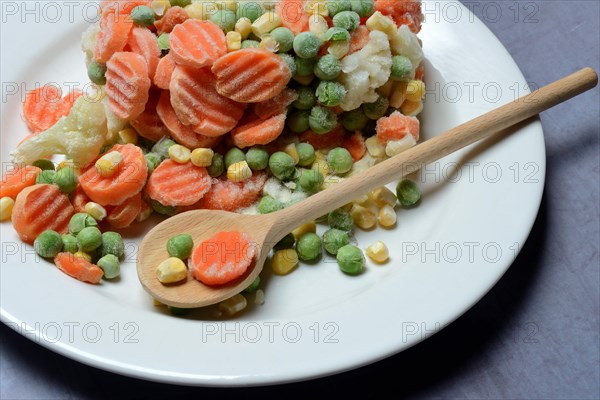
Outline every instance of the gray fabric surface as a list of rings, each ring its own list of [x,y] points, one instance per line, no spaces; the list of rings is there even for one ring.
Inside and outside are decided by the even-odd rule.
[[[88,367],[48,351],[0,324],[0,399],[48,398],[148,398],[156,396],[321,396],[382,397],[386,391],[413,398],[477,398],[600,399],[599,292],[600,288],[599,137],[599,89],[595,90],[545,113],[541,117],[547,141],[547,183],[541,209],[532,232],[519,257],[502,280],[473,308],[442,332],[405,352],[370,366],[343,374],[310,382],[263,388],[224,390],[179,387],[135,380]],[[483,19],[516,60],[528,81],[543,85],[584,66],[599,69],[599,1],[546,1],[524,2],[478,0],[470,3],[479,18],[486,11]],[[531,11],[536,22],[525,23],[525,18]],[[496,21],[495,6],[502,10],[502,16]],[[515,21],[515,6],[521,10]]]

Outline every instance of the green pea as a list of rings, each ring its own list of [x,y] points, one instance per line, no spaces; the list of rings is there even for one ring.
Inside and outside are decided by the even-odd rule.
[[[319,103],[328,107],[334,107],[339,105],[343,100],[347,92],[343,84],[338,82],[326,81],[321,81],[317,88],[316,93]]]
[[[328,153],[327,158],[327,163],[331,171],[338,175],[344,174],[348,172],[352,169],[353,161],[351,156],[349,152],[345,148],[339,147],[333,149]]]
[[[225,168],[229,168],[229,166],[234,164],[238,162],[245,161],[246,157],[243,151],[236,147],[233,147],[226,153],[224,158]]]
[[[295,163],[294,159],[291,156],[284,152],[275,152],[270,156],[269,161],[269,168],[272,173],[277,179],[282,180],[288,180],[292,178],[296,172]]]
[[[293,248],[295,244],[295,238],[293,234],[289,233],[282,239],[277,243],[275,245],[273,249],[275,251]]]
[[[292,76],[296,75],[297,69],[295,58],[291,55],[286,53],[279,53],[278,55],[285,61],[290,70]]]
[[[333,18],[333,23],[335,27],[339,27],[347,30],[348,31],[354,31],[360,24],[360,15],[353,11],[343,11],[336,14]]]
[[[76,235],[79,245],[80,250],[84,252],[90,252],[96,249],[102,245],[102,234],[98,228],[94,226],[90,226],[84,228]]]
[[[169,239],[167,243],[167,248],[168,254],[172,257],[176,257],[182,260],[189,258],[192,252],[194,244],[193,241],[192,236],[188,234],[179,234]]]
[[[63,246],[62,238],[60,234],[52,230],[46,230],[37,237],[34,242],[34,248],[37,254],[45,258],[53,258],[62,250]]]
[[[333,27],[328,29],[329,30],[325,33],[324,40],[327,41],[332,41],[336,42],[340,41],[350,41],[351,37],[350,33],[345,29],[343,28],[337,27]]]
[[[95,264],[102,269],[104,273],[103,277],[106,279],[114,279],[120,275],[120,267],[119,260],[116,256],[111,254],[107,254],[99,259]]]
[[[332,255],[337,255],[340,248],[349,244],[350,242],[348,232],[333,228],[332,228],[323,233],[323,239],[324,247],[327,252]]]
[[[314,162],[316,158],[316,154],[313,146],[309,143],[297,143],[296,146],[296,150],[298,154],[299,158],[298,165],[302,167],[310,167]]]
[[[298,183],[302,190],[308,193],[314,193],[320,190],[322,186],[324,181],[324,177],[318,170],[314,169],[306,169],[302,171]]]
[[[252,147],[247,151],[246,156],[246,160],[250,168],[254,171],[258,171],[266,169],[268,165],[269,154],[264,148],[258,147]]]
[[[152,8],[145,6],[137,6],[131,10],[130,17],[134,24],[143,27],[149,27],[154,25],[155,20],[156,16]]]
[[[38,167],[39,168],[43,171],[49,170],[53,171],[55,170],[55,166],[54,164],[51,160],[47,159],[38,159],[32,163],[32,166]]]
[[[389,106],[389,100],[384,95],[379,95],[378,99],[372,103],[365,103],[362,107],[365,114],[368,118],[373,120],[377,120],[385,116]]]
[[[210,166],[206,168],[208,173],[211,177],[218,177],[222,175],[225,169],[224,156],[219,153],[214,152],[212,160]]]
[[[161,159],[159,155],[151,152],[144,155],[147,165],[149,174],[152,173],[161,162]]]
[[[189,314],[193,309],[191,308],[183,308],[171,306],[168,306],[167,308],[172,315],[175,315],[180,316]]]
[[[163,33],[157,39],[159,47],[162,52],[168,52],[170,49],[170,34],[168,33]]]
[[[327,222],[330,227],[344,231],[350,232],[353,228],[354,224],[353,218],[349,212],[341,208],[335,210],[331,212],[327,215]]]
[[[235,29],[235,25],[237,20],[236,18],[236,14],[234,11],[226,10],[219,10],[213,14],[209,15],[209,20],[217,25],[226,33]]]
[[[301,58],[308,59],[316,57],[322,44],[322,43],[318,36],[311,32],[302,32],[294,38],[293,44],[293,48],[297,56]]]
[[[279,45],[279,52],[285,53],[289,51],[293,48],[293,43],[295,38],[294,35],[290,29],[283,27],[279,27],[274,29],[274,30],[270,32],[271,36],[276,40]]]
[[[153,210],[157,212],[158,214],[170,216],[175,215],[177,212],[176,208],[171,206],[166,206],[155,200],[151,199],[150,204]]]
[[[344,128],[352,132],[361,131],[365,128],[369,120],[369,119],[365,114],[361,106],[357,109],[343,113],[341,117],[341,121]]]
[[[317,58],[309,58],[305,59],[305,58],[295,57],[296,69],[296,75],[300,77],[304,77],[312,75],[315,67],[317,63]]]
[[[293,107],[300,110],[311,110],[316,103],[316,96],[315,92],[311,87],[305,86],[301,86],[296,89],[298,95],[298,99],[292,103]]]
[[[409,58],[401,55],[397,55],[392,58],[392,65],[390,78],[395,81],[402,81],[409,80],[411,77],[413,69],[413,65]]]
[[[52,184],[54,181],[54,177],[55,179],[56,172],[52,170],[44,170],[39,174],[37,175],[36,180],[36,184]]]
[[[407,207],[413,206],[419,202],[421,198],[421,192],[419,188],[415,182],[409,179],[402,179],[398,184],[396,190],[397,196],[399,201],[402,206]]]
[[[306,131],[310,128],[309,122],[310,112],[307,110],[293,110],[289,115],[286,120],[286,125],[292,132],[297,133],[302,133]]]
[[[103,256],[111,254],[118,258],[123,257],[124,253],[124,243],[120,234],[116,232],[109,231],[102,234],[102,240],[101,255]]]
[[[71,234],[63,234],[61,237],[63,244],[63,251],[72,253],[76,253],[78,250],[78,242],[75,236]]]
[[[89,227],[93,227],[97,226],[97,221],[93,217],[86,213],[75,213],[71,218],[69,224],[69,232],[74,235],[76,235],[81,232],[84,228]]]
[[[241,47],[242,49],[251,48],[259,48],[260,46],[260,42],[255,40],[244,40],[243,42],[242,40]]]
[[[353,11],[357,13],[360,17],[364,18],[369,17],[374,13],[375,4],[374,0],[350,0]]]
[[[152,152],[158,155],[163,159],[167,158],[168,154],[168,150],[169,148],[177,143],[167,137],[162,137],[159,141],[155,143],[151,150],[151,152]]]
[[[87,68],[87,75],[91,82],[98,85],[105,85],[106,81],[105,74],[107,69],[105,65],[93,60],[90,63]]]
[[[78,179],[73,168],[71,167],[65,167],[57,171],[54,177],[53,183],[58,186],[63,193],[69,193],[73,192],[76,188]]]
[[[333,80],[337,78],[342,71],[342,64],[338,58],[330,54],[328,54],[320,58],[315,66],[314,73],[319,79],[324,80]]]
[[[249,19],[253,22],[266,12],[266,10],[262,4],[258,1],[239,1],[238,4],[237,12],[236,16],[238,21],[241,17],[245,17]]]
[[[360,274],[363,270],[365,266],[366,262],[364,255],[361,250],[357,247],[353,245],[348,244],[340,248],[337,253],[336,258],[338,264],[341,270],[345,273],[351,275],[356,275]]]
[[[315,133],[320,134],[324,134],[329,132],[334,129],[337,125],[337,117],[333,110],[318,106],[312,108],[309,118],[309,125],[311,130]]]
[[[345,11],[350,11],[352,10],[352,6],[350,0],[327,0],[326,5],[330,17],[334,16],[340,12]]]
[[[267,214],[278,211],[284,208],[283,203],[276,199],[271,196],[266,196],[262,197],[258,205],[258,212],[261,214]]]
[[[314,261],[320,257],[322,253],[322,245],[321,240],[317,234],[310,232],[311,233],[306,233],[300,237],[296,245],[296,250],[298,254],[299,259],[303,261]]]
[[[242,291],[245,293],[249,293],[247,294],[253,293],[258,289],[260,285],[260,281],[261,281],[259,276],[257,276],[255,280],[245,289]]]

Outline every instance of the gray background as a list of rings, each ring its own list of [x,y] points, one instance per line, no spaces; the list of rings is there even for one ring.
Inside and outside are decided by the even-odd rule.
[[[308,382],[262,388],[228,390],[181,387],[141,381],[94,369],[58,355],[20,336],[0,323],[0,399],[47,398],[137,398],[191,396],[322,396],[381,397],[390,391],[404,397],[425,398],[553,398],[600,399],[600,346],[599,341],[600,277],[599,246],[600,238],[599,187],[600,137],[599,93],[597,89],[541,115],[547,142],[547,182],[541,208],[531,234],[521,253],[506,275],[477,305],[443,331],[407,351],[367,367],[331,377]],[[478,1],[470,1],[475,12],[499,38],[519,65],[528,81],[543,85],[585,66],[599,70],[600,10],[598,1]],[[532,11],[537,22],[524,23],[525,17]],[[502,17],[496,21],[496,5],[502,9]],[[516,22],[514,6],[521,9]]]

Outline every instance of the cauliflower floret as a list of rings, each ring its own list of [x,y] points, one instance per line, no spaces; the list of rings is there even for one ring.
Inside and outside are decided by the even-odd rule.
[[[372,31],[370,35],[369,43],[361,50],[346,57],[342,61],[342,73],[339,80],[346,88],[348,92],[340,106],[343,110],[348,111],[358,108],[363,103],[367,103],[376,101],[378,97],[376,89],[382,86],[389,80],[391,71],[392,59],[392,55],[389,41],[385,33],[378,31]]]
[[[84,52],[86,56],[86,66],[88,66],[94,58],[93,59],[94,50],[96,43],[96,38],[99,31],[99,23],[96,23],[89,26],[86,30],[82,35],[81,48]]]
[[[106,136],[107,144],[113,144],[117,139],[117,135],[119,131],[123,130],[127,127],[128,123],[126,120],[121,119],[113,113],[109,105],[109,101],[107,96],[103,96],[102,103],[104,107],[104,111],[106,116],[107,126],[107,134]]]
[[[392,51],[394,55],[402,55],[410,59],[410,60],[413,65],[413,70],[417,68],[420,65],[424,58],[424,54],[417,37],[409,28],[407,25],[402,25],[397,32],[390,40]]]
[[[106,130],[106,119],[102,102],[89,101],[84,94],[77,99],[68,116],[60,118],[57,123],[47,130],[25,141],[10,154],[14,162],[30,164],[43,157],[56,154],[62,154],[73,160],[78,166],[85,166],[96,158],[105,140]]]

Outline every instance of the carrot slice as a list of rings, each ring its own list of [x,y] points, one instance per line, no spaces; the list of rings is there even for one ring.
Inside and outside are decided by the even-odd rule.
[[[397,111],[388,117],[380,118],[377,122],[376,130],[378,141],[384,144],[391,140],[400,140],[408,134],[412,135],[417,142],[419,138],[420,123],[418,118],[406,116]]]
[[[425,81],[424,80],[425,70],[423,65],[421,65],[416,69],[415,74],[415,80]]]
[[[165,57],[161,58],[157,66],[154,77],[154,85],[161,89],[169,90],[169,88],[173,72],[176,66],[176,65],[173,59],[170,55],[166,55]]]
[[[78,91],[74,91],[61,98],[61,89],[56,86],[51,84],[47,84],[35,90],[28,92],[23,103],[23,116],[28,127],[32,133],[39,133],[48,129],[52,126],[62,117],[67,116],[75,101],[83,92]]]
[[[68,224],[74,212],[74,210],[67,196],[63,194],[57,186],[48,184],[39,184],[28,187],[21,191],[16,198],[12,214],[12,222],[15,230],[23,241],[30,244],[44,231],[48,229],[54,230],[60,233],[66,233],[68,229]]]
[[[141,192],[138,192],[137,194],[131,197],[121,204],[117,206],[108,213],[106,220],[112,227],[119,229],[129,227],[142,210],[142,199]]]
[[[192,205],[199,201],[211,187],[212,181],[205,168],[196,166],[189,162],[185,164],[181,164],[171,160],[164,160],[155,170],[150,176],[146,189],[148,196],[166,206],[187,206]]]
[[[282,25],[292,31],[296,35],[304,31],[309,31],[309,23],[310,15],[305,12],[305,1],[301,0],[281,0],[277,2],[275,11],[282,21]]]
[[[217,93],[215,78],[209,68],[195,69],[179,66],[175,69],[170,83],[171,97],[171,103],[177,115],[183,124],[189,126],[197,133],[207,136],[220,136],[225,134],[235,127],[242,116],[246,105],[229,99]]]
[[[349,55],[361,50],[363,48],[369,43],[370,37],[370,32],[368,28],[364,25],[359,25],[356,30],[352,31],[350,35],[350,48],[348,54]]]
[[[261,195],[262,190],[268,178],[267,174],[255,172],[251,178],[242,182],[235,183],[227,179],[213,179],[212,187],[199,202],[188,208],[183,208],[182,211],[196,209],[208,209],[230,211],[234,211],[248,207],[258,200]]]
[[[234,129],[231,134],[234,145],[240,148],[244,148],[256,145],[265,145],[272,142],[278,138],[283,131],[285,126],[286,114],[284,113],[265,120],[259,119]]]
[[[176,26],[186,21],[189,17],[186,11],[182,8],[178,6],[170,7],[161,18],[154,23],[157,30],[157,34],[160,35],[164,33],[171,33]]]
[[[22,167],[18,167],[13,170],[8,171],[2,178],[2,184],[0,187],[0,198],[5,197],[9,197],[14,200],[20,192],[26,188],[35,184],[37,177],[41,172],[40,168],[33,166],[26,166]]]
[[[229,53],[217,60],[212,67],[212,71],[215,75],[217,80],[216,86],[218,93],[233,100],[245,103],[266,101],[276,96],[284,90],[291,78],[291,72],[285,61],[277,55],[262,49],[248,48]]]
[[[98,171],[93,163],[82,171],[79,181],[82,188],[91,200],[102,205],[118,205],[142,190],[145,184],[148,175],[147,164],[141,149],[133,144],[127,144],[125,145],[115,145],[108,152],[117,151],[122,155],[123,159],[114,175],[110,177],[103,177]]]
[[[248,234],[239,232],[219,232],[213,237],[202,242],[194,249],[191,259],[192,275],[198,280],[207,285],[223,285],[242,277],[254,260],[256,253],[256,246],[252,242],[251,238]]]
[[[148,67],[148,75],[151,80],[153,79],[160,59],[161,53],[156,36],[147,28],[134,27],[131,32],[127,43],[127,47],[130,51],[140,55],[146,60]]]
[[[212,66],[217,59],[226,54],[227,50],[226,39],[222,29],[214,23],[209,21],[201,21],[193,19],[188,19],[183,23],[176,26],[171,33],[170,38],[170,53],[178,64],[194,68],[200,68]]]
[[[254,109],[257,116],[264,120],[265,120],[273,116],[281,114],[287,111],[287,109],[293,102],[297,100],[298,96],[297,92],[295,90],[286,88],[276,96],[266,101],[255,104]]]
[[[80,185],[78,185],[74,192],[71,195],[71,202],[74,208],[75,212],[80,213],[85,212],[85,205],[91,201],[85,193]]]
[[[375,4],[375,10],[380,12],[384,15],[390,16],[398,26],[407,25],[412,32],[417,33],[421,30],[422,17],[421,6],[421,1],[417,0],[377,0]]]
[[[367,149],[366,148],[365,140],[363,136],[360,132],[357,132],[352,135],[344,138],[342,145],[350,154],[354,162],[356,162],[362,159],[366,153]]]
[[[143,112],[134,120],[130,121],[131,126],[142,136],[152,141],[158,141],[163,137],[169,135],[169,131],[165,126],[157,114],[157,106],[162,92],[155,90],[150,90],[149,99]]]
[[[311,144],[314,148],[318,150],[323,149],[328,149],[338,147],[342,144],[346,132],[342,126],[338,124],[338,126],[328,133],[321,135],[322,134],[317,134],[309,130],[301,134],[299,138],[301,142],[306,142]]]
[[[137,118],[144,110],[149,97],[149,91],[151,84],[149,77],[148,66],[145,59],[139,54],[128,52],[118,52],[113,55],[107,64],[106,79],[107,82],[105,86],[110,108],[119,118],[128,120]]]
[[[94,56],[95,60],[101,63],[107,63],[115,53],[122,51],[127,43],[130,32],[133,27],[133,22],[128,13],[124,13],[116,12],[116,8],[112,7],[107,7],[102,13],[100,23],[100,29],[97,36],[94,52]]]
[[[61,252],[54,257],[54,262],[57,267],[66,274],[81,281],[95,284],[99,283],[104,273],[102,269],[96,265],[89,262],[83,258],[68,252]]]
[[[191,149],[200,148],[212,148],[219,144],[222,139],[222,136],[214,137],[205,136],[194,132],[190,127],[183,125],[177,116],[171,104],[170,96],[170,92],[167,90],[161,93],[160,99],[156,109],[157,114],[168,130],[172,138],[177,142]]]

